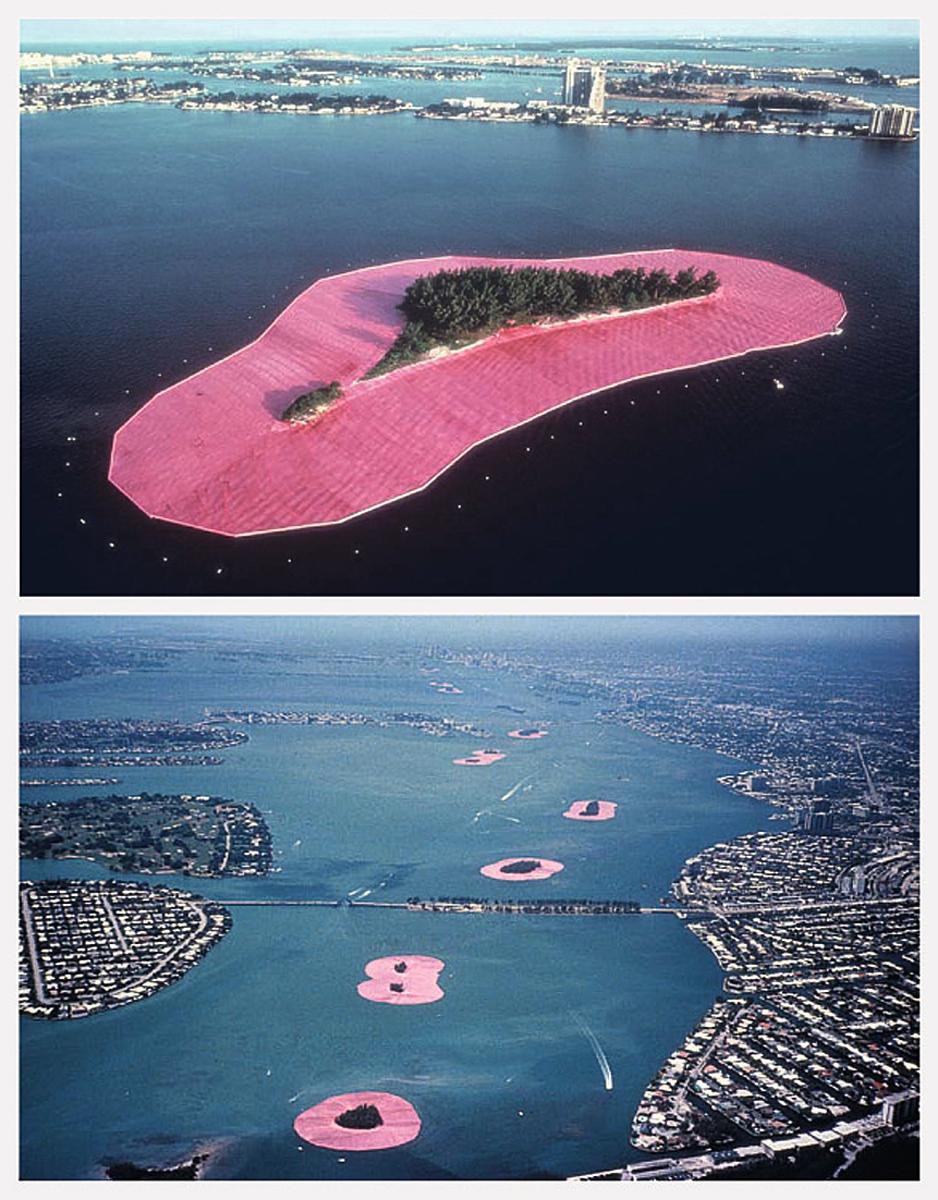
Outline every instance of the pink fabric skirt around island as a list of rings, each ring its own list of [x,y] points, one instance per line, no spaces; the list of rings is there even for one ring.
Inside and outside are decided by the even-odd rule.
[[[494,751],[478,751],[469,756],[452,760],[455,765],[470,766],[486,766],[503,759],[507,756],[503,753]]]
[[[488,878],[510,882],[521,882],[546,879],[564,869],[564,864],[557,861],[531,856],[507,858],[480,868],[480,873]],[[539,863],[538,867],[528,872],[522,873],[505,872],[504,868],[512,864],[531,860]]]
[[[805,275],[767,261],[689,249],[666,249],[577,258],[524,260],[453,256],[394,262],[321,278],[294,299],[257,340],[160,391],[127,420],[113,438],[109,480],[149,516],[231,537],[340,523],[423,489],[473,447],[562,405],[617,384],[762,350],[781,348],[838,332],[846,310],[838,291]],[[621,268],[716,270],[722,285],[710,296],[619,315],[507,328],[471,347],[365,380],[361,377],[382,358],[403,325],[397,306],[407,286],[418,276],[473,265],[573,267],[605,273]],[[316,423],[293,428],[277,418],[296,396],[334,381],[343,387],[343,398]]]
[[[445,995],[438,982],[438,978],[445,965],[443,961],[432,956],[416,955],[384,956],[371,961],[364,968],[367,979],[357,985],[358,994],[369,1001],[399,1005],[416,1005],[436,1002]],[[403,985],[403,991],[391,990],[391,984]],[[403,963],[407,969],[402,972],[395,969]]]
[[[518,729],[508,733],[508,737],[521,740],[536,740],[544,738],[548,735],[548,731],[539,729],[525,730]]]
[[[574,801],[562,815],[566,818],[573,820],[588,821],[606,821],[614,818],[616,814],[617,803],[604,800],[595,801],[599,811],[592,816],[584,811],[592,801]]]
[[[418,1136],[421,1126],[420,1118],[412,1105],[406,1100],[391,1093],[370,1091],[363,1091],[333,1096],[299,1114],[294,1121],[293,1128],[301,1139],[318,1147],[346,1151],[360,1151],[386,1149],[406,1144]],[[336,1117],[363,1104],[372,1105],[377,1108],[383,1123],[373,1129],[349,1129],[335,1123]]]

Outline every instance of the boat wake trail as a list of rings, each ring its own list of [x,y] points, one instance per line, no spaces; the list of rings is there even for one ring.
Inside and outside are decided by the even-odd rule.
[[[597,1038],[585,1021],[577,1015],[575,1019],[578,1027],[590,1043],[603,1076],[605,1090],[613,1090],[614,1085],[612,1071],[607,1058]]]
[[[482,816],[488,816],[497,817],[515,823],[521,823],[520,819],[506,814],[496,813],[491,810],[480,810],[473,816],[472,824],[477,824]]]
[[[529,779],[533,778],[533,773],[521,779],[514,785],[500,798],[500,802],[506,802],[513,798],[525,782],[526,783]]]

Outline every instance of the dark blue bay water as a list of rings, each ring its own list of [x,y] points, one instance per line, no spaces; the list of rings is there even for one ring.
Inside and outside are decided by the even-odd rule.
[[[22,140],[23,259],[22,388],[23,589],[28,593],[702,594],[909,593],[917,590],[918,146],[843,141],[423,122],[408,116],[354,120],[201,113],[130,106],[25,117]],[[109,486],[105,475],[112,432],[156,390],[248,341],[301,289],[321,274],[391,259],[450,252],[555,255],[682,245],[769,257],[841,288],[850,309],[842,338],[627,386],[582,402],[478,449],[423,494],[341,527],[234,542],[150,521]],[[512,94],[533,84],[493,75],[482,84],[431,85],[446,94]],[[902,51],[892,69],[915,70],[914,58]]]
[[[209,1174],[229,1178],[512,1178],[570,1174],[614,1165],[630,1157],[627,1131],[639,1095],[660,1062],[700,1017],[722,985],[712,956],[671,916],[556,919],[269,907],[235,909],[233,930],[194,971],[152,999],[81,1022],[22,1022],[22,1175],[79,1179],[99,1172],[102,1158],[168,1161],[202,1144],[222,1144]],[[538,698],[510,674],[456,668],[447,673],[465,692],[451,699],[433,694],[415,669],[360,663],[289,673],[261,665],[247,674],[189,655],[164,674],[115,676],[24,688],[23,719],[115,715],[196,717],[208,705],[454,712],[482,724],[509,756],[491,768],[472,770],[451,765],[464,743],[407,731],[261,727],[218,768],[115,769],[127,790],[198,791],[252,800],[268,813],[279,869],[266,880],[206,881],[194,889],[220,898],[341,896],[364,887],[377,897],[489,893],[502,885],[481,879],[478,866],[513,853],[558,857],[566,870],[537,886],[539,895],[660,898],[685,858],[718,839],[769,825],[765,807],[730,794],[714,780],[740,763],[594,723],[591,706]],[[343,1156],[301,1145],[291,1131],[296,1114],[329,1094],[366,1088],[395,1091],[412,1100],[425,1123],[419,1141],[375,1156]],[[409,1009],[367,1004],[354,993],[364,963],[377,955],[407,952],[433,953],[445,960],[442,1003]],[[570,800],[598,795],[620,802],[616,821],[595,827],[566,821],[560,815]],[[92,864],[27,864],[26,877],[102,875]],[[551,722],[549,738],[513,744],[504,735],[521,720]],[[608,1091],[582,1025],[590,1027],[609,1059],[615,1087]],[[28,789],[24,797],[69,799],[64,789]],[[496,707],[524,708],[523,719]]]

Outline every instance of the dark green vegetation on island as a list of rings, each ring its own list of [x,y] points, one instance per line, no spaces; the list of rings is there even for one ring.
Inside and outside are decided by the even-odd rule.
[[[299,92],[275,94],[260,92],[254,93],[227,91],[218,93],[199,93],[180,102],[178,107],[191,110],[203,108],[215,110],[335,114],[362,113],[388,113],[402,111],[410,107],[406,102],[380,94],[360,95],[324,95],[314,92]]]
[[[538,860],[521,860],[504,865],[501,869],[502,873],[513,874],[525,874],[530,873],[540,868],[541,864]]]
[[[831,101],[820,96],[800,95],[791,91],[773,93],[761,93],[731,102],[733,107],[750,110],[794,111],[826,113],[830,111]]]
[[[271,866],[271,837],[263,816],[254,805],[205,796],[145,794],[134,796],[87,797],[72,801],[20,805],[20,857],[30,859],[82,858],[120,870],[146,874],[175,872],[202,877],[265,875]]]
[[[281,420],[297,424],[304,424],[319,418],[332,407],[342,394],[342,387],[336,380],[328,384],[297,397],[281,414]]]
[[[334,1119],[334,1123],[344,1128],[364,1130],[370,1130],[383,1125],[383,1120],[377,1107],[372,1104],[363,1103],[352,1109],[346,1110],[340,1114]]]
[[[563,319],[606,312],[626,312],[712,294],[719,286],[719,279],[712,270],[698,277],[693,265],[670,276],[666,271],[622,268],[605,275],[571,268],[476,266],[438,272],[416,278],[408,287],[398,307],[406,319],[404,328],[386,354],[364,377],[376,376],[406,364],[435,349],[457,347],[489,335],[506,326],[530,324],[546,318]]]
[[[415,896],[407,899],[403,906],[413,911],[434,912],[472,912],[517,913],[549,915],[630,915],[642,913],[640,901],[624,899],[592,899],[582,898],[549,900],[545,899],[511,900],[495,900],[473,896],[441,897],[422,898]],[[358,902],[352,901],[348,903],[353,908]]]
[[[194,1180],[199,1178],[202,1165],[207,1161],[209,1156],[205,1154],[197,1154],[191,1159],[185,1162],[163,1167],[146,1167],[127,1161],[109,1163],[105,1167],[105,1176],[111,1181],[143,1180]]]

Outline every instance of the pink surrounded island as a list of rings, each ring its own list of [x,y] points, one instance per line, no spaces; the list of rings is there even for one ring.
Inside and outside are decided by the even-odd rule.
[[[378,1150],[399,1146],[416,1139],[421,1127],[420,1118],[412,1105],[401,1097],[385,1092],[363,1091],[333,1096],[299,1114],[295,1120],[293,1127],[298,1136],[306,1142],[323,1148],[350,1151]],[[348,1128],[338,1123],[336,1119],[362,1106],[372,1107],[376,1110],[381,1122],[372,1128]]]
[[[617,803],[604,800],[588,801],[574,801],[568,809],[563,812],[564,817],[572,820],[587,821],[608,821],[616,816]]]
[[[549,734],[547,730],[533,728],[529,729],[519,729],[509,732],[508,736],[515,739],[524,740],[537,740],[545,737]]]
[[[620,383],[763,350],[789,346],[837,332],[846,310],[839,292],[802,274],[766,261],[695,250],[670,249],[576,258],[530,260],[451,256],[391,263],[322,278],[300,294],[256,341],[158,393],[119,429],[113,440],[109,479],[149,516],[226,535],[239,536],[340,523],[421,490],[475,446],[572,401]],[[713,295],[634,312],[506,328],[479,343],[366,380],[361,377],[382,358],[404,323],[397,306],[407,286],[418,276],[469,265],[566,266],[606,273],[622,267],[715,270],[722,285]],[[313,424],[292,427],[277,417],[298,395],[336,380],[345,392],[333,409]]]
[[[455,765],[470,766],[486,766],[503,759],[507,756],[503,753],[495,750],[481,750],[475,751],[470,755],[452,760]]]
[[[507,858],[480,868],[480,873],[488,878],[513,882],[546,879],[564,869],[564,864],[555,860],[530,857],[518,857]],[[530,869],[523,871],[511,870],[521,864],[536,864]]]
[[[357,991],[363,998],[375,1002],[399,1005],[414,1005],[436,1002],[444,996],[443,990],[439,987],[438,978],[445,965],[443,961],[435,957],[422,955],[395,955],[375,959],[365,965],[365,974],[369,977],[357,985]]]

